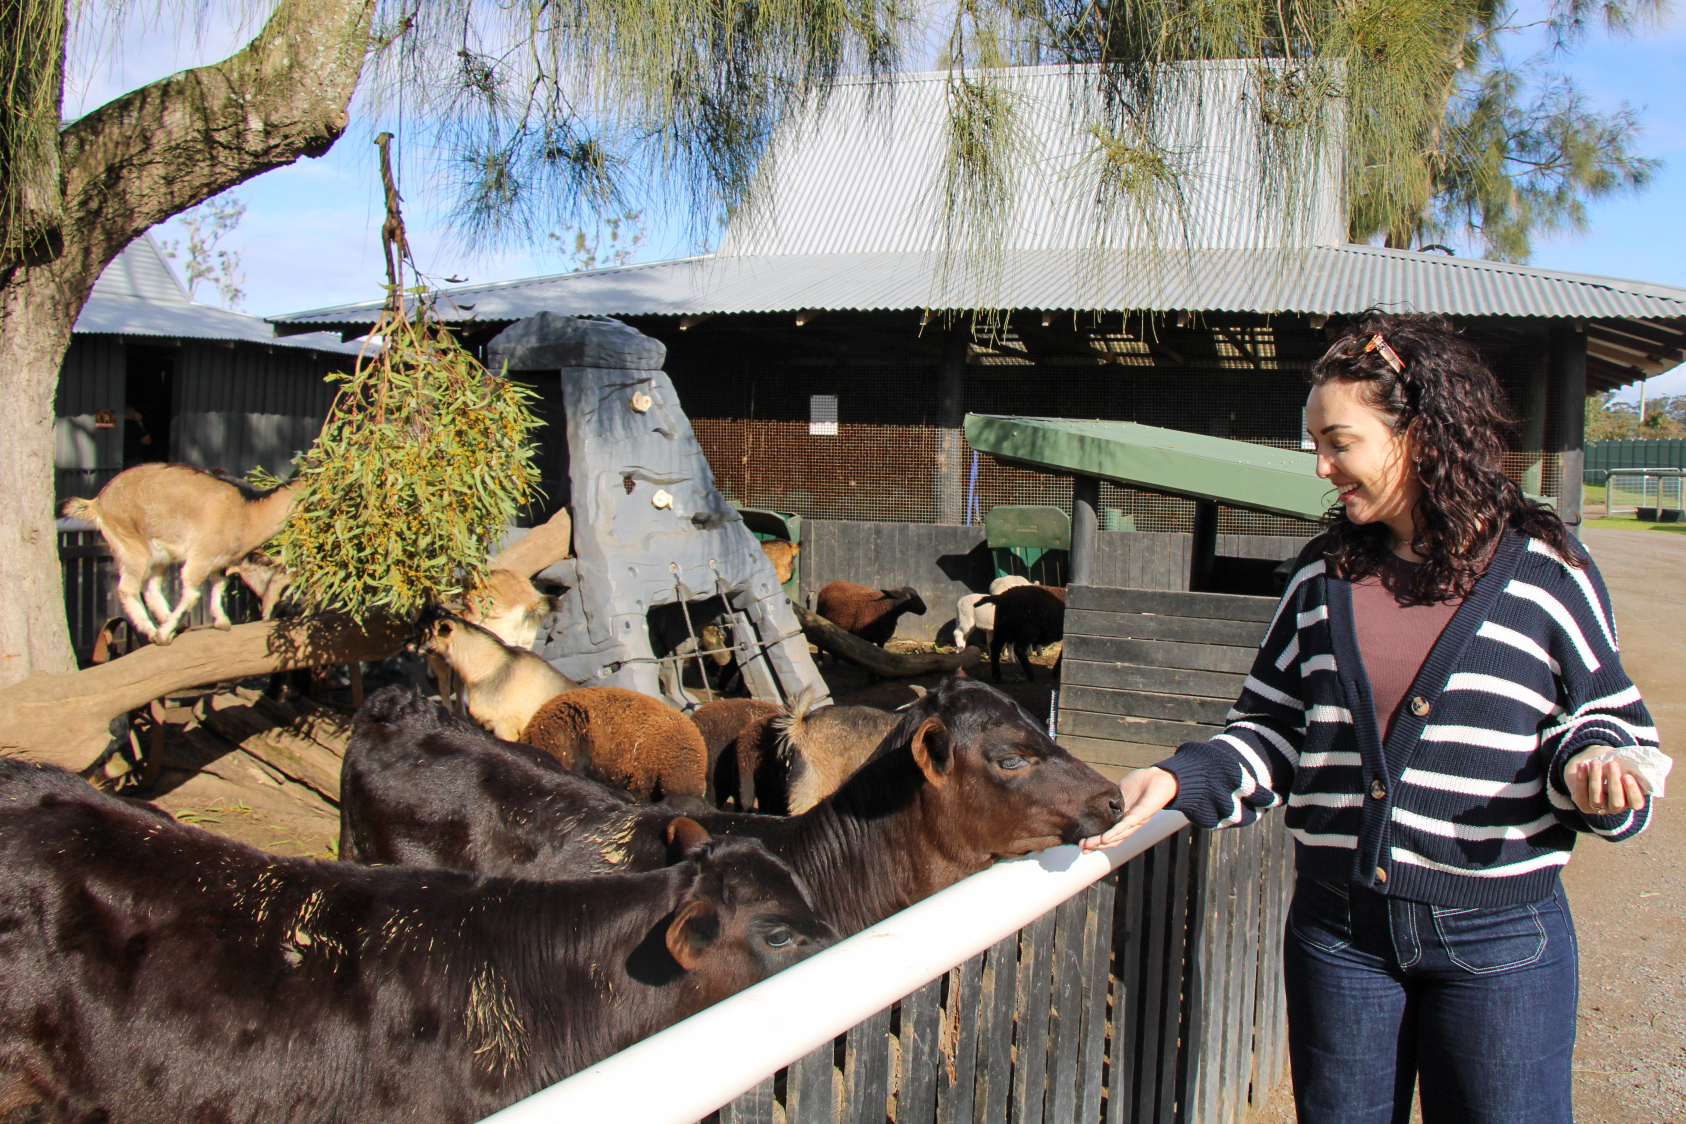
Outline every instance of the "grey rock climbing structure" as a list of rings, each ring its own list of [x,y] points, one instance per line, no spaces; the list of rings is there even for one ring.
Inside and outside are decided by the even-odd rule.
[[[709,598],[720,598],[746,684],[754,697],[776,702],[808,687],[823,699],[827,693],[796,618],[770,562],[736,511],[715,486],[713,474],[664,370],[665,345],[617,321],[542,313],[511,325],[488,344],[489,369],[529,373],[559,371],[566,422],[575,557],[542,573],[570,586],[535,642],[535,651],[582,686],[624,686],[689,708],[698,701],[680,686],[674,655],[664,665],[652,643],[652,610],[657,610],[658,643],[669,648],[676,628],[693,638],[702,627]]]

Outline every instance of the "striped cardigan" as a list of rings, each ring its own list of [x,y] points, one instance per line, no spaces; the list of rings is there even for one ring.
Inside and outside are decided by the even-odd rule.
[[[1251,823],[1262,811],[1284,803],[1300,874],[1439,905],[1465,907],[1527,903],[1549,896],[1580,832],[1621,840],[1644,829],[1652,809],[1604,816],[1583,815],[1568,797],[1563,765],[1578,752],[1596,745],[1657,745],[1658,735],[1639,693],[1620,665],[1615,624],[1597,569],[1574,569],[1543,542],[1509,532],[1477,585],[1446,626],[1413,683],[1384,742],[1352,624],[1352,583],[1329,575],[1315,540],[1302,555],[1223,733],[1209,741],[1184,743],[1161,767],[1177,775],[1180,790],[1172,806],[1205,828]]]

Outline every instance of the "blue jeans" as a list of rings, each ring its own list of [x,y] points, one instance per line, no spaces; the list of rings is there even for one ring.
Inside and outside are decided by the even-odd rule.
[[[1521,906],[1458,909],[1389,898],[1364,889],[1303,878],[1295,890],[1285,937],[1284,959],[1291,1063],[1299,1124],[1407,1124],[1414,1087],[1419,1081],[1424,1124],[1568,1124],[1572,1121],[1571,1074],[1578,993],[1578,952],[1566,897],[1560,885],[1551,898]]]

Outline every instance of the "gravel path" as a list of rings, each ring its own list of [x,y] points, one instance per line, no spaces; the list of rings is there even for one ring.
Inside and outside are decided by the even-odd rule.
[[[1686,767],[1678,767],[1670,778],[1671,794],[1645,834],[1617,846],[1583,837],[1564,876],[1580,940],[1582,985],[1575,1069],[1576,1120],[1581,1124],[1686,1124],[1686,866]],[[1686,750],[1686,536],[1643,531],[1589,530],[1583,535],[1609,588],[1617,619],[1624,666],[1642,691],[1661,731],[1664,750],[1679,761]],[[1287,1124],[1294,1119],[1290,1084],[1285,1080],[1248,1124]]]

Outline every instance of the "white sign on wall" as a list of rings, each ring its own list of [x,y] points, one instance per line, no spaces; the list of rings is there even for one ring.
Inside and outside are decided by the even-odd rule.
[[[838,395],[810,395],[810,414],[809,431],[810,435],[838,436]]]

